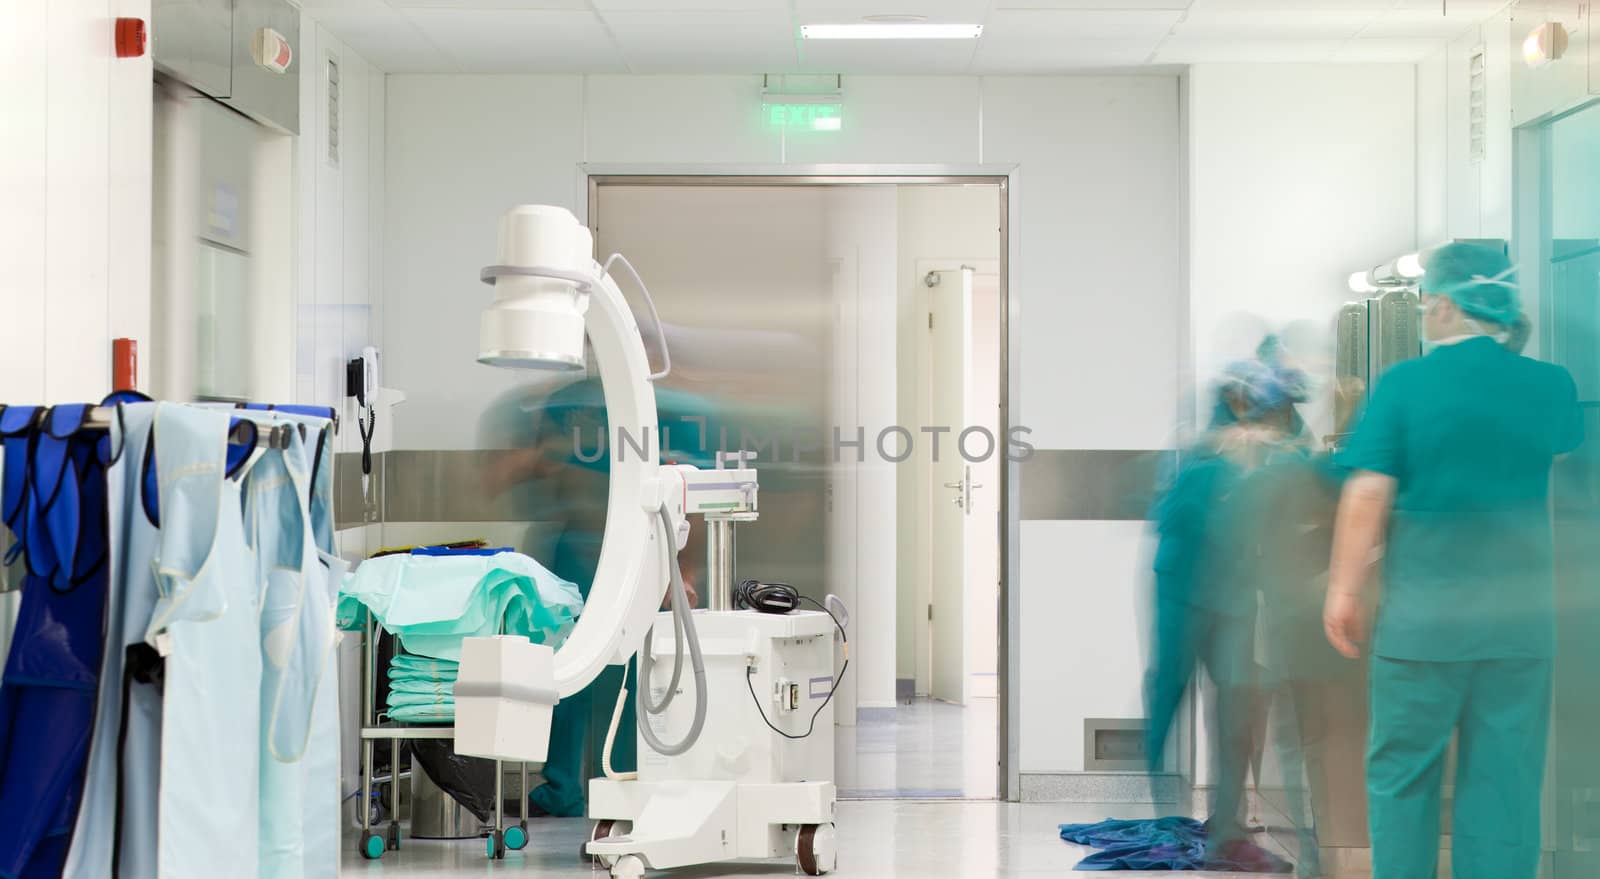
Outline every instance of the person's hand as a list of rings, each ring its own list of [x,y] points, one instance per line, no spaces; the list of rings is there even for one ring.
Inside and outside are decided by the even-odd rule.
[[[693,609],[699,606],[699,596],[693,571],[680,564],[680,573],[682,578],[689,607]],[[662,601],[662,610],[670,610],[671,598],[671,589]]]
[[[1324,627],[1326,636],[1331,646],[1347,659],[1358,659],[1361,653],[1361,645],[1366,639],[1366,610],[1359,594],[1329,591],[1325,600],[1324,615]]]
[[[700,601],[700,597],[694,572],[687,570],[683,570],[682,575],[689,607],[692,608],[698,608]]]

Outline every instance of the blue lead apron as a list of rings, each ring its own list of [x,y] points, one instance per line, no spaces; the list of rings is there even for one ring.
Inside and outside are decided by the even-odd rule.
[[[0,878],[23,879],[60,876],[80,801],[93,720],[107,582],[106,483],[101,448],[104,435],[86,429],[88,405],[70,405],[47,410],[37,407],[0,407],[0,430],[5,450],[0,516],[17,540],[7,564],[23,561],[23,590],[13,642],[0,683]]]

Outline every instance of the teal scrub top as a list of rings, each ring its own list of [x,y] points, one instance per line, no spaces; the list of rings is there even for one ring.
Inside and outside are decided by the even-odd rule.
[[[1383,566],[1383,593],[1373,650],[1388,659],[1432,662],[1551,657],[1554,644],[1553,538],[1549,507],[1550,470],[1555,456],[1577,449],[1584,437],[1574,381],[1564,368],[1515,355],[1491,338],[1475,338],[1439,348],[1422,358],[1395,365],[1379,380],[1366,413],[1339,463],[1353,470],[1377,472],[1396,478],[1397,491]]]

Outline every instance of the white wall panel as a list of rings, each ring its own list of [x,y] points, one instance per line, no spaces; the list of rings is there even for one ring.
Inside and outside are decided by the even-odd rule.
[[[145,357],[150,338],[151,212],[153,103],[150,92],[154,65],[148,54],[144,58],[112,59],[108,79],[109,142],[108,159],[108,332],[112,338],[125,337],[137,340]],[[111,0],[112,16],[150,19],[151,0]]]
[[[1417,239],[1420,246],[1430,246],[1443,242],[1448,236],[1449,215],[1447,98],[1449,82],[1445,53],[1441,51],[1417,65],[1416,96],[1417,113],[1416,130],[1417,158]]]
[[[1177,243],[1180,217],[1178,86],[1172,77],[1093,78],[990,78],[984,81],[984,161],[1018,164],[1016,237],[1020,255],[1011,269],[1011,291],[1021,298],[1022,405],[1012,422],[1033,428],[1032,441],[1039,448],[1134,449],[1165,447],[1172,438],[1177,407],[1177,336],[1181,292]]]
[[[0,312],[6,316],[0,323],[0,400],[21,403],[43,400],[45,388],[44,308],[48,290],[45,225],[39,220],[47,213],[48,195],[45,172],[47,152],[47,37],[48,6],[23,0],[9,0],[5,5],[7,26],[0,29],[0,80],[8,84],[7,124],[0,127],[0,189],[5,203],[0,204],[0,278]]]
[[[462,77],[392,76],[387,83],[386,144],[385,278],[389,278],[382,333],[388,353],[385,383],[405,393],[409,401],[396,411],[396,446],[417,449],[474,448],[478,418],[491,398],[518,383],[517,374],[476,364],[479,316],[493,292],[477,280],[480,269],[494,260],[499,217],[509,208],[522,203],[547,203],[579,208],[578,167],[582,160],[582,80],[578,77]]]
[[[784,136],[786,161],[795,164],[898,164],[943,163],[975,164],[980,161],[980,80],[973,77],[923,77],[845,77],[842,129],[838,131],[789,130]]]
[[[1328,327],[1349,295],[1349,273],[1403,254],[1416,246],[1415,71],[1412,65],[1206,65],[1190,72],[1190,304],[1193,321],[1197,410],[1210,411],[1203,394],[1226,361],[1251,356],[1264,334],[1301,320],[1316,328]],[[1326,393],[1302,411],[1317,436],[1332,431],[1332,410]],[[1306,355],[1313,375],[1328,375],[1332,333]],[[1389,131],[1389,137],[1372,138],[1374,129]]]
[[[47,111],[45,179],[49,209],[43,213],[48,291],[44,304],[45,396],[51,402],[97,398],[109,390],[110,364],[107,291],[108,224],[109,82],[112,47],[105,0],[61,0],[51,3],[46,38],[49,44],[45,89]]]
[[[1021,636],[1021,772],[1026,773],[1073,772],[1084,770],[1084,718],[1139,718],[1143,716],[1141,688],[1149,584],[1145,572],[1152,553],[1145,524],[1138,522],[1064,522],[1026,521],[1021,526],[1021,577],[1025,589]]]
[[[782,160],[781,132],[768,126],[761,111],[761,78],[757,76],[672,76],[652,77],[594,76],[586,78],[587,149],[584,160],[600,163],[776,163]],[[541,137],[565,138],[561,127],[580,125],[579,118],[552,116],[538,121]]]

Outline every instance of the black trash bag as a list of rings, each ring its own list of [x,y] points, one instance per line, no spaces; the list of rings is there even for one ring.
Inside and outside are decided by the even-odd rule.
[[[494,799],[496,763],[492,759],[461,756],[455,753],[453,740],[417,739],[410,742],[413,758],[417,764],[438,787],[474,814],[479,820],[487,823],[492,820],[495,807]]]

